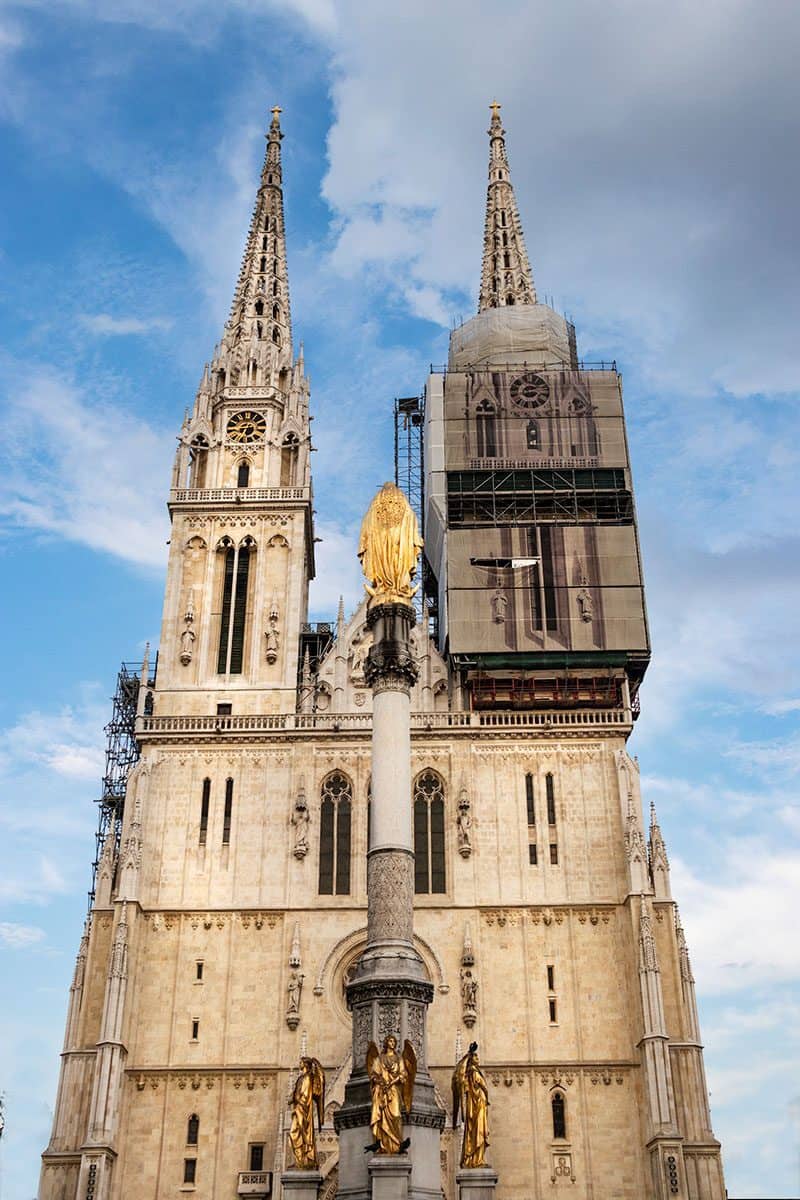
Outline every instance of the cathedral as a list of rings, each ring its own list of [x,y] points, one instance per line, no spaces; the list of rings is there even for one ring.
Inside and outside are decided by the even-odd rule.
[[[424,539],[411,649],[409,802],[413,828],[413,943],[429,993],[426,1059],[432,1117],[410,1142],[432,1148],[435,1185],[410,1182],[410,1200],[545,1200],[725,1200],[720,1147],[712,1131],[692,971],[656,810],[644,821],[637,763],[626,750],[649,657],[649,639],[620,376],[614,364],[581,361],[573,325],[536,296],[497,106],[491,106],[489,172],[478,312],[451,333],[448,364],[430,374],[419,397],[396,402],[398,428],[418,450],[413,495]],[[180,432],[168,500],[171,534],[159,652],[127,678],[131,754],[104,803],[92,896],[70,992],[52,1135],[42,1160],[39,1200],[159,1200],[193,1192],[199,1200],[286,1196],[292,1098],[302,1058],[318,1060],[327,1080],[317,1141],[319,1200],[367,1195],[346,1182],[347,1085],[358,1069],[352,997],[368,929],[367,856],[373,812],[372,702],[368,665],[374,634],[365,603],[327,623],[308,623],[308,588],[316,573],[309,386],[302,354],[293,351],[282,185],[280,110],[276,108],[230,315]],[[451,1077],[474,1041],[488,1088],[488,1152],[496,1183],[470,1191],[459,1174],[462,1132],[452,1113]]]

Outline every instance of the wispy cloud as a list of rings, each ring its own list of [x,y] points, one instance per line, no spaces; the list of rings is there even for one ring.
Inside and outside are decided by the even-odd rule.
[[[15,379],[2,425],[4,470],[0,479],[0,510],[11,529],[36,530],[60,535],[144,567],[163,567],[168,526],[163,511],[163,498],[169,482],[169,432],[157,430],[96,393],[102,390],[101,380],[79,389],[43,367]]]
[[[40,944],[46,937],[45,931],[37,927],[7,922],[0,922],[0,944],[13,949],[26,949],[32,946]]]
[[[106,313],[101,313],[92,315],[85,314],[80,317],[81,322],[90,332],[105,336],[120,336],[146,334],[154,331],[163,332],[170,330],[174,324],[173,319],[161,317],[144,318],[128,317],[119,317]]]

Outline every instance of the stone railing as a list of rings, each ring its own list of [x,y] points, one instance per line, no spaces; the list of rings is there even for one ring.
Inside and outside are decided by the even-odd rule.
[[[305,487],[272,487],[262,488],[255,487],[251,488],[179,488],[170,490],[170,503],[214,503],[225,502],[238,504],[268,501],[301,501],[310,499],[310,489]]]
[[[326,713],[303,714],[200,715],[144,716],[137,719],[137,735],[144,735],[254,733],[288,732],[314,730],[345,734],[354,731],[370,731],[372,724],[371,713]],[[411,731],[477,730],[527,728],[543,730],[610,727],[623,730],[631,726],[630,716],[620,709],[577,709],[575,710],[447,712],[417,712],[411,714]]]

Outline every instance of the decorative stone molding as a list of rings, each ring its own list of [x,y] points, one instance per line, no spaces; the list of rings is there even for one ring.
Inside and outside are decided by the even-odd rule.
[[[413,935],[414,865],[413,855],[404,850],[370,851],[367,861],[369,925],[376,939],[395,939],[411,942]]]
[[[166,1086],[175,1083],[179,1089],[198,1091],[202,1089],[211,1090],[217,1085],[227,1081],[236,1089],[243,1087],[251,1091],[257,1087],[266,1089],[277,1076],[276,1070],[259,1067],[222,1067],[193,1069],[184,1067],[166,1068],[143,1068],[131,1067],[125,1069],[125,1074],[129,1081],[135,1085],[137,1091],[144,1091],[148,1085],[152,1090],[157,1091],[162,1083]]]

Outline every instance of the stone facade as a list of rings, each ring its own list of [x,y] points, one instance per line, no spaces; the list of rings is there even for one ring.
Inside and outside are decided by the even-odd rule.
[[[280,176],[280,130],[274,113],[259,193],[231,318],[181,434],[170,501],[173,525],[156,687],[141,690],[137,732],[142,754],[129,779],[118,854],[110,841],[101,859],[95,903],[80,946],[71,992],[54,1126],[42,1166],[40,1200],[155,1200],[190,1191],[202,1199],[282,1193],[281,1175],[288,1165],[288,1101],[301,1052],[320,1058],[328,1077],[325,1123],[319,1145],[324,1200],[335,1197],[339,1148],[333,1122],[352,1068],[352,1048],[373,1032],[352,1027],[344,990],[366,938],[371,698],[363,673],[370,638],[363,605],[347,619],[343,610],[316,670],[297,653],[314,568],[307,383],[301,358],[292,359]],[[449,1108],[452,1065],[474,1038],[491,1088],[491,1162],[501,1200],[535,1200],[561,1192],[577,1200],[723,1200],[720,1150],[711,1130],[691,966],[669,880],[666,846],[654,812],[645,830],[637,764],[624,749],[633,724],[629,702],[604,708],[467,711],[459,676],[419,628],[414,637],[420,677],[412,690],[412,779],[434,772],[444,801],[443,891],[415,895],[414,940],[435,993],[428,1012],[427,1062],[440,1104]],[[349,850],[343,818],[335,828],[338,879],[348,887],[321,889],[324,787],[336,771],[349,783]],[[460,1138],[446,1127],[440,1146],[442,1196],[455,1200]],[[237,611],[235,582],[247,597]],[[269,298],[268,319],[254,307]]]

